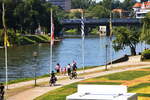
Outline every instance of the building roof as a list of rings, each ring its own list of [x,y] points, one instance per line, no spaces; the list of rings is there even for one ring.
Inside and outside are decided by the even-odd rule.
[[[74,12],[83,12],[85,10],[81,9],[70,9],[69,11],[73,13]]]
[[[148,1],[146,2],[145,3],[146,6],[150,6],[150,1]]]
[[[140,8],[142,4],[139,2],[138,2],[134,4],[133,8]]]
[[[113,9],[112,12],[117,12],[122,13],[120,12],[125,12],[125,10],[121,9]]]
[[[138,2],[134,4],[133,8],[141,8],[143,5],[143,3]],[[148,2],[144,2],[144,6],[147,8],[150,8],[150,1],[146,1]]]

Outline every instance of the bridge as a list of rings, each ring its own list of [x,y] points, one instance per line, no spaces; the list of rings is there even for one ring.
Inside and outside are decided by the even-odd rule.
[[[108,18],[102,18],[100,19],[85,19],[83,20],[85,25],[85,29],[87,29],[84,31],[89,31],[91,27],[92,28],[93,28],[97,26],[104,26],[108,27],[105,29],[107,29],[107,33],[109,33],[110,29],[109,27],[110,21],[110,19]],[[140,19],[132,18],[113,18],[111,22],[112,22],[112,26],[140,26],[142,25],[142,21]],[[81,23],[81,19],[65,19],[61,21],[62,24],[64,28],[70,29],[71,28],[78,28],[80,31]]]

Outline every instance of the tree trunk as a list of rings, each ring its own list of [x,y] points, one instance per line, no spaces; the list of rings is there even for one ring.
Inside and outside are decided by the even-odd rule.
[[[136,55],[136,51],[135,47],[130,47],[131,51],[131,55]]]

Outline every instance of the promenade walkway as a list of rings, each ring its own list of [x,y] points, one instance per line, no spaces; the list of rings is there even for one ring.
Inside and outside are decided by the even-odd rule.
[[[39,84],[42,84],[40,85],[36,87],[29,87],[29,89],[23,90],[19,91],[21,92],[11,93],[11,91],[16,90],[19,88],[26,87],[27,87],[34,84],[34,80],[32,81],[23,82],[9,85],[9,89],[8,94],[9,95],[11,96],[8,96],[7,100],[32,100],[39,96],[44,94],[48,92],[57,88],[59,88],[65,85],[66,85],[83,80],[90,78],[96,77],[99,76],[107,75],[108,74],[120,72],[129,70],[133,70],[143,68],[150,67],[150,62],[142,62],[138,59],[140,59],[140,56],[129,57],[129,61],[115,64],[114,63],[111,67],[109,64],[108,69],[113,69],[111,70],[105,71],[101,71],[106,68],[104,67],[99,67],[85,70],[84,74],[83,71],[78,71],[79,77],[77,79],[71,80],[66,76],[57,76],[58,80],[57,85],[58,86],[50,87],[48,83],[49,79],[50,78],[46,78],[38,79],[37,82]],[[43,84],[41,83],[45,82],[47,83]]]

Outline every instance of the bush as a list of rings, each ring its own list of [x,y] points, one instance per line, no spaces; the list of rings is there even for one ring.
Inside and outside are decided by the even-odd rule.
[[[66,31],[65,30],[65,34],[70,35],[74,35],[78,34],[78,30],[76,29],[70,29]]]
[[[146,49],[143,53],[142,51],[142,60],[146,59],[150,59],[150,49]]]
[[[33,44],[37,42],[33,40],[32,40],[27,37],[22,36],[20,39],[20,44],[22,45]]]
[[[93,28],[91,32],[91,34],[98,34],[98,27],[94,28]]]
[[[39,35],[39,37],[40,37],[47,41],[50,41],[50,36],[46,35]]]

